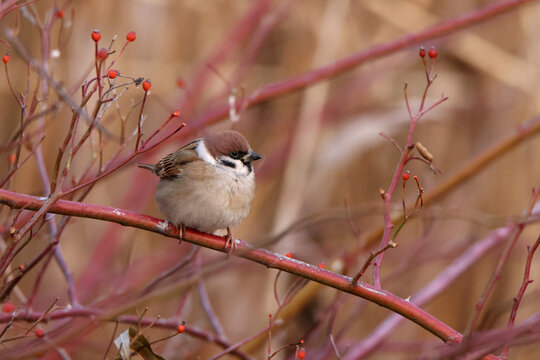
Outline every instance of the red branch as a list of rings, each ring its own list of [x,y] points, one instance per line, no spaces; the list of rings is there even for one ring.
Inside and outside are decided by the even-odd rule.
[[[523,281],[518,293],[514,298],[513,305],[508,323],[508,328],[511,329],[514,327],[515,320],[517,312],[526,290],[529,284],[534,281],[530,278],[530,271],[534,255],[540,244],[540,235],[532,247],[528,246],[527,247],[528,254],[525,266]],[[507,343],[503,350],[503,357],[508,358],[509,345]]]
[[[509,258],[510,254],[521,235],[525,227],[528,220],[533,212],[535,206],[540,195],[540,189],[533,189],[529,207],[518,226],[517,230],[500,255],[498,262],[481,296],[478,300],[465,330],[465,334],[469,335],[474,331],[479,320],[481,313],[490,297],[493,293],[495,288],[501,277],[504,266]]]
[[[141,326],[151,326],[155,328],[169,329],[176,330],[180,322],[176,319],[165,319],[145,318],[141,318],[131,315],[120,315],[116,317],[109,317],[107,311],[83,307],[77,307],[79,308],[57,309],[47,314],[36,311],[26,311],[22,310],[18,311],[14,314],[0,314],[0,323],[4,323],[15,320],[21,320],[21,321],[46,323],[50,321],[63,319],[82,318],[100,318],[107,321],[115,321],[126,324],[131,324]],[[211,333],[190,325],[185,325],[185,332],[194,337],[210,342],[212,342],[224,348],[228,348],[230,344]],[[234,350],[230,353],[240,356],[243,359],[250,359],[247,355],[238,350]]]
[[[435,298],[446,290],[461,276],[465,273],[481,259],[486,256],[510,236],[515,230],[518,225],[517,223],[511,223],[503,227],[494,230],[483,238],[477,241],[466,249],[450,264],[441,272],[436,276],[423,288],[411,296],[410,301],[417,306],[426,306]],[[382,345],[395,330],[399,324],[403,321],[402,317],[396,314],[392,314],[378,325],[365,339],[347,350],[347,354],[344,358],[345,360],[362,358],[366,357],[382,346]],[[533,215],[538,215],[539,211]]]
[[[514,9],[532,0],[509,0],[490,5],[478,10],[474,10],[461,16],[441,22],[419,32],[405,35],[390,42],[373,46],[330,64],[307,72],[295,77],[267,85],[255,91],[241,105],[243,109],[268,100],[300,90],[324,80],[351,70],[365,62],[383,57],[413,45],[419,44],[429,39],[440,37],[458,31]],[[226,104],[208,111],[198,119],[201,125],[213,123],[228,116],[231,107]]]
[[[382,290],[377,290],[370,285],[360,282],[356,285],[352,285],[350,277],[345,276],[322,269],[316,266],[263,249],[256,249],[241,240],[236,240],[235,255],[261,264],[297,275],[366,299],[399,314],[421,326],[446,342],[460,342],[462,338],[461,334],[439,320],[407,301],[389,292]],[[63,215],[99,219],[158,233],[168,237],[178,238],[179,234],[178,228],[161,219],[127,210],[64,200],[59,200],[49,207],[48,212]],[[0,203],[13,208],[37,211],[47,202],[36,197],[0,189]],[[200,232],[187,228],[183,239],[188,242],[218,251],[225,252],[226,238]]]

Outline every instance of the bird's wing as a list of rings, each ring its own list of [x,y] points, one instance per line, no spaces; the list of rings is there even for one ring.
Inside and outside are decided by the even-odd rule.
[[[197,143],[193,142],[188,144],[180,149],[166,156],[158,162],[155,166],[155,173],[161,178],[171,178],[178,177],[182,175],[183,166],[188,163],[195,161],[199,161],[200,159],[195,150]]]

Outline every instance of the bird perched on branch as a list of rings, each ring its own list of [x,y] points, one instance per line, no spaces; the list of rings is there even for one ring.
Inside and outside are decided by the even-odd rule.
[[[237,131],[224,130],[193,141],[163,158],[156,165],[141,164],[137,166],[150,170],[160,178],[157,188],[156,197],[158,208],[168,221],[181,228],[180,238],[184,237],[185,227],[190,227],[202,232],[212,233],[219,229],[227,228],[227,237],[226,250],[230,245],[230,252],[235,248],[231,228],[238,225],[248,215],[255,192],[255,180],[252,162],[262,157],[252,150],[244,136]]]

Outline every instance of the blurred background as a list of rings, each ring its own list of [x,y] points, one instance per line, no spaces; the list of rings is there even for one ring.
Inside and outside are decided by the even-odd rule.
[[[426,114],[418,123],[413,137],[429,149],[441,174],[434,174],[424,162],[410,162],[405,168],[417,177],[427,194],[497,144],[516,133],[539,112],[540,52],[540,6],[536,1],[441,38],[432,39],[377,58],[307,88],[275,97],[240,111],[237,123],[225,118],[215,121],[211,114],[227,105],[232,93],[237,104],[268,86],[335,62],[350,55],[495,3],[491,1],[374,0],[292,1],[103,0],[56,2],[43,0],[31,5],[41,17],[62,8],[66,14],[51,27],[51,49],[59,49],[59,57],[50,58],[50,73],[80,102],[80,82],[92,77],[94,46],[89,34],[98,28],[105,47],[118,35],[113,47],[118,53],[129,30],[137,33],[114,67],[127,76],[150,78],[153,86],[145,107],[144,134],[154,132],[176,108],[187,126],[172,139],[97,183],[84,202],[122,208],[161,217],[153,199],[157,178],[136,167],[136,162],[154,162],[187,142],[218,129],[233,128],[242,132],[263,159],[255,164],[257,195],[250,214],[234,232],[235,237],[283,254],[290,252],[298,259],[353,275],[379,243],[368,240],[383,223],[383,208],[378,189],[388,187],[401,156],[392,143],[378,134],[382,132],[404,147],[410,123],[402,91],[406,82],[413,112],[419,105],[427,81],[418,48],[435,46],[438,52],[432,71],[438,75],[426,98],[429,106],[445,95],[450,99]],[[268,325],[268,315],[278,309],[273,290],[277,271],[239,258],[192,247],[152,233],[95,220],[72,218],[59,242],[73,276],[81,305],[112,310],[139,297],[139,292],[165,271],[192,255],[192,261],[148,291],[143,301],[122,312],[133,315],[148,306],[146,315],[174,319],[210,333],[216,331],[201,303],[202,285],[230,345],[254,335]],[[462,254],[472,244],[513,219],[518,219],[529,206],[532,188],[540,186],[540,141],[534,136],[501,155],[450,192],[416,212],[397,237],[398,247],[387,252],[382,267],[382,288],[404,298],[413,295]],[[312,286],[304,299],[294,296],[283,325],[272,332],[272,349],[304,339],[309,359],[337,359],[328,335],[332,334],[341,354],[361,343],[392,312],[334,289]],[[504,247],[504,240],[423,308],[458,331],[463,331]],[[533,223],[521,234],[483,316],[478,330],[504,327],[523,275],[527,247],[537,239],[540,227]],[[406,320],[366,357],[370,359],[410,359],[443,344],[435,336]],[[120,117],[126,117],[129,131],[134,130],[143,91],[132,86],[103,118],[110,137],[104,154],[111,156],[118,147]],[[224,349],[187,333],[153,345],[155,351],[167,359],[207,359]],[[105,322],[60,345],[73,359],[90,359],[104,355],[115,325]],[[44,160],[50,174],[71,118],[70,108],[60,101],[60,109],[47,117],[43,144]],[[54,261],[47,269],[33,308],[44,312],[57,295],[61,306],[67,306],[65,282]],[[3,76],[0,85],[0,142],[5,143],[18,129],[20,111]],[[39,33],[23,12],[15,11],[1,19],[2,26],[19,27],[19,38],[36,58],[41,59]],[[44,191],[32,158],[16,173],[8,190],[40,196]],[[36,74],[27,75],[27,65],[15,51],[0,43],[1,52],[11,52],[9,70],[14,89],[23,93],[28,79],[35,85]],[[537,312],[539,288],[532,283],[518,312],[517,324]],[[14,261],[18,264],[32,259],[48,240],[44,230]],[[74,160],[72,172],[79,177],[94,154],[89,147]],[[530,353],[540,353],[539,344],[511,348],[512,359],[530,359]],[[268,348],[266,337],[242,349],[256,358],[264,357]],[[174,289],[174,285],[214,265],[201,283]],[[296,277],[281,273],[277,288],[282,297]],[[21,280],[20,291],[29,294],[36,280],[38,270]],[[0,175],[8,173],[9,147],[1,148]],[[418,194],[411,180],[405,192],[406,203],[412,205]],[[154,328],[144,333],[153,340],[165,337],[171,330]],[[395,215],[401,213],[401,181],[393,197]],[[2,207],[0,217],[8,225],[15,214]],[[274,358],[294,358],[294,347],[289,347]],[[531,278],[540,279],[540,267],[533,263]],[[57,328],[60,323],[43,325],[47,332]],[[371,267],[362,280],[371,283]],[[43,102],[57,101],[55,92]],[[18,305],[22,301],[13,294],[10,300]],[[120,323],[118,333],[128,326]]]

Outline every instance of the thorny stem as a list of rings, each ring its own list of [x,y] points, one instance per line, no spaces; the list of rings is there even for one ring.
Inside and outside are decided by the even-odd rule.
[[[411,122],[414,121],[414,117],[411,110],[410,104],[408,98],[407,87],[408,89],[408,83],[405,83],[403,89],[406,107],[410,118]],[[429,83],[429,78],[428,80],[428,85]],[[397,146],[400,148],[398,144]],[[427,86],[426,87],[427,89]]]
[[[28,241],[19,246],[17,251],[14,251],[19,239],[23,237],[27,232],[31,230],[35,223],[43,216],[47,213],[49,207],[53,205],[61,196],[73,191],[73,188],[68,192],[63,193],[59,191],[50,195],[44,205],[21,229],[14,233],[13,238],[16,240],[12,242],[12,246],[5,252],[0,260],[0,274],[4,273],[14,256],[24,248]],[[55,256],[60,266],[63,270],[68,286],[68,293],[71,303],[75,306],[79,305],[76,297],[74,288],[73,277],[58,249],[57,242],[52,240],[57,238],[59,234],[56,224],[52,219],[48,222],[51,229],[51,240],[55,248]],[[182,128],[185,125],[183,124],[174,132],[165,137],[161,140],[150,146],[148,146],[149,141],[162,130],[165,125],[169,123],[171,119],[178,116],[178,112],[174,112],[161,127],[157,130],[146,140],[138,153],[134,153],[118,165],[109,169],[105,172],[101,173],[97,178],[101,178],[109,174],[139,154],[148,151],[169,138]],[[86,185],[92,185],[98,179],[94,178],[93,181],[88,182]],[[44,252],[35,259],[39,260],[46,253]]]
[[[96,80],[96,85],[98,90],[99,98],[100,102],[102,99],[102,94],[101,73],[101,67],[103,63],[103,60],[99,60],[98,58],[98,54],[99,50],[98,47],[98,43],[97,41],[93,44],[95,44],[95,58],[94,64],[95,62]]]
[[[42,23],[35,12],[33,17],[40,32],[42,60],[41,69],[48,74],[49,72],[49,57],[51,44],[50,39],[50,30],[54,20],[51,17],[47,23]],[[77,303],[73,282],[73,276],[63,257],[60,247],[56,244],[54,250],[54,255],[58,265],[66,280],[70,302],[77,305]],[[49,197],[51,185],[46,168],[41,145],[41,142],[36,148],[35,155],[36,163],[42,184],[44,195]],[[56,223],[54,219],[50,219],[47,223],[49,230],[49,234],[50,242],[54,242],[58,235]],[[41,98],[47,98],[49,91],[49,83],[46,81],[42,81],[37,85],[41,85],[41,89],[40,94]],[[40,124],[42,129],[46,120],[45,114],[37,120]],[[25,230],[21,231],[23,236],[27,231],[31,229],[32,223],[32,219]],[[21,123],[21,137],[23,133],[23,126]],[[37,87],[34,96],[37,94]],[[24,245],[18,249],[20,251]],[[38,220],[37,216],[34,221]]]
[[[16,3],[18,2],[13,0],[11,1],[5,1],[1,4],[0,5],[0,18],[4,17],[6,15],[12,11],[16,9],[21,8],[30,4],[38,0],[31,0],[26,2]]]
[[[156,323],[155,318],[141,318],[131,315],[124,315],[112,316],[103,310],[81,307],[77,308],[64,308],[55,307],[45,313],[41,312],[20,310],[12,314],[0,314],[0,322],[6,322],[18,320],[32,322],[49,322],[55,320],[78,318],[98,318],[103,321],[113,321],[117,323],[133,324],[139,326],[147,326],[151,324],[155,327],[170,329],[176,329],[179,323],[178,319],[173,318],[169,319],[159,319]],[[185,328],[186,333],[199,339],[214,343],[223,348],[228,348],[230,344],[222,340],[218,339],[212,334],[204,331],[195,327],[186,325]],[[246,360],[250,359],[247,355],[237,349],[230,352]]]
[[[374,253],[371,253],[370,255],[359,272],[354,276],[352,280],[352,284],[355,285],[359,282],[358,281],[363,275],[373,260],[375,258],[382,253],[388,249],[397,247],[398,243],[391,242],[384,247],[385,248],[380,249]]]
[[[426,98],[430,87],[436,78],[437,76],[436,74],[432,79],[431,74],[431,70],[429,70],[424,58],[422,58],[424,65],[426,77],[426,82],[427,84],[424,90],[423,96],[422,96],[420,105],[417,114],[419,114],[423,111],[425,103]]]
[[[420,184],[417,176],[414,176],[413,179],[414,179],[417,186],[417,194],[418,192],[417,200],[416,200],[414,208],[416,209],[418,208],[422,208],[424,204],[423,196],[424,190],[422,186]]]
[[[391,211],[391,199],[403,170],[405,165],[409,159],[410,152],[414,147],[413,140],[413,136],[417,121],[426,113],[448,99],[444,95],[436,102],[425,110],[425,102],[428,91],[435,78],[431,78],[426,66],[427,81],[418,111],[414,116],[412,113],[407,93],[407,84],[404,85],[404,97],[406,106],[410,119],[410,124],[407,142],[403,150],[401,150],[401,157],[393,176],[390,186],[383,194],[384,208],[384,231],[380,242],[378,254],[375,258],[373,273],[373,283],[376,289],[381,289],[380,274],[380,269],[384,255],[384,251],[388,249],[391,233],[394,226],[392,222]]]
[[[479,155],[471,160],[466,166],[459,170],[448,179],[442,182],[423,197],[424,204],[429,204],[441,199],[464,182],[473,177],[490,164],[519,145],[540,133],[540,116],[536,115],[519,125],[512,134],[499,141]],[[351,252],[351,256],[355,256],[365,247],[373,246],[382,237],[384,230],[383,225],[366,236],[366,240],[362,247],[358,247]],[[401,216],[392,218],[392,221],[398,221]]]
[[[109,175],[118,169],[132,160],[137,156],[151,150],[157,146],[160,145],[174,135],[183,128],[186,124],[182,123],[181,125],[172,132],[152,145],[148,146],[149,139],[143,141],[141,146],[138,151],[131,154],[116,163],[111,165],[110,167],[99,174],[86,181],[79,184],[68,190],[63,192],[61,196],[65,196],[73,193],[81,189],[96,183],[96,182]]]
[[[111,61],[109,65],[106,69],[106,71],[110,70],[118,60],[123,53],[126,48],[130,42],[128,41],[126,41],[122,48],[117,54],[115,58]],[[110,44],[109,48],[111,48],[115,39],[113,39]]]
[[[104,356],[103,360],[107,360],[107,354],[108,354],[116,336],[117,331],[119,323],[118,319],[115,323],[115,326],[110,340],[106,350]]]
[[[92,132],[95,128],[99,121],[98,113],[100,108],[103,103],[102,103],[101,99],[98,99],[93,113],[91,117],[91,121],[87,129],[78,142],[71,150],[70,153],[70,158],[71,158],[75,155],[88,139]]]
[[[380,131],[379,136],[381,136],[393,144],[401,155],[403,154],[403,151],[400,146],[397,142],[396,140],[391,137],[387,135]]]
[[[445,341],[452,338],[459,342],[462,336],[456,331],[432,316],[406,301],[384,290],[378,290],[367,284],[359,282],[355,287],[351,283],[352,279],[348,277],[322,269],[295,259],[290,259],[263,249],[255,249],[240,240],[236,240],[235,255],[256,262],[315,281],[369,300],[402,315],[430,331]],[[179,230],[170,224],[164,224],[163,220],[125,210],[63,200],[59,200],[49,207],[49,212],[65,215],[89,217],[118,223],[154,232],[177,239]],[[0,202],[14,208],[24,208],[35,211],[43,208],[43,201],[37,198],[0,189]],[[223,252],[226,239],[221,237],[202,233],[187,228],[184,240],[191,243]]]
[[[510,11],[532,0],[509,0],[499,2],[457,17],[440,22],[416,33],[408,34],[394,40],[361,51],[327,65],[292,78],[266,85],[247,96],[242,108],[246,108],[305,88],[324,80],[344,73],[366,62],[386,56],[427,40],[443,36],[509,11]],[[211,124],[228,116],[230,108],[228,104],[216,108],[201,115],[196,121],[202,125]]]
[[[455,257],[454,261],[448,265],[423,288],[412,296],[411,295],[410,301],[417,306],[425,306],[432,300],[449,288],[449,286],[480,260],[492,251],[512,234],[517,227],[517,223],[510,223],[505,226],[492,231],[483,238],[476,241]],[[365,357],[380,347],[383,342],[388,339],[388,336],[395,332],[396,327],[405,319],[397,314],[392,314],[382,322],[362,341],[351,348],[345,359],[356,359]],[[533,213],[533,216],[538,216],[540,212],[540,208]]]
[[[302,340],[300,341],[295,343],[287,344],[283,345],[271,354],[269,355],[267,359],[271,359],[280,352],[288,348],[293,346],[297,346],[298,348],[298,345],[302,344]]]
[[[53,180],[51,184],[50,192],[53,193],[55,192],[59,174],[61,162],[65,151],[70,141],[74,141],[74,133],[79,115],[77,112],[73,112],[72,118],[71,120],[69,129],[63,142],[58,151],[53,173]],[[83,97],[80,105],[82,109],[87,103],[90,99],[92,94],[90,93]],[[69,156],[71,159],[72,153],[71,151]]]
[[[24,242],[21,246],[19,246],[17,251],[14,251],[16,246],[19,242],[29,231],[30,233],[30,238],[32,237],[32,233],[31,229],[42,216],[46,216],[45,215],[51,206],[52,207],[57,198],[50,198],[45,202],[43,202],[43,205],[32,217],[20,230],[16,231],[12,234],[12,243],[9,249],[5,251],[0,260],[0,275],[3,275],[6,270],[13,259],[16,255],[29,241]]]
[[[77,144],[74,145],[75,136],[74,135],[80,115],[83,111],[74,111],[68,132],[58,152],[52,179],[52,183],[50,183],[45,167],[39,143],[35,151],[35,155],[41,179],[47,196],[51,194],[48,204],[52,205],[59,197],[66,194],[58,190],[68,173],[73,157],[87,140],[99,120],[99,112],[102,102],[100,97],[95,108],[89,127]],[[69,296],[71,304],[78,305],[73,284],[73,278],[62,255],[56,239],[59,235],[57,225],[54,219],[47,222],[49,227],[51,242],[55,244],[54,254],[67,282]],[[42,52],[43,64],[34,66],[38,70],[48,73],[49,40],[49,26],[40,24],[42,43]],[[96,74],[95,85],[89,93],[85,94],[92,81],[82,88],[83,92],[83,99],[80,106],[74,108],[82,109],[97,89],[100,94],[102,89],[100,78],[101,66],[103,62],[96,59]],[[15,233],[13,245],[16,245],[18,239],[25,235],[47,210],[45,207],[42,212],[38,212],[22,229]],[[17,252],[8,251],[4,254],[0,268],[1,274],[6,270],[5,265],[9,264],[11,259],[23,248],[27,242],[22,244]],[[66,164],[59,180],[60,167],[64,153],[71,139],[72,145]],[[29,56],[23,46],[17,43],[18,39],[13,35],[13,40],[27,61],[36,61]],[[47,97],[48,85],[54,82],[42,81],[41,86],[42,99]],[[100,166],[99,179],[118,168],[114,167],[103,175]],[[24,134],[25,122],[21,122],[20,140]],[[39,119],[42,123],[47,112],[43,112],[43,116]],[[24,111],[22,100],[16,97]],[[96,179],[87,185],[95,183]],[[12,34],[8,29],[6,33]],[[39,279],[34,288],[38,286]],[[34,18],[38,20],[35,13]],[[98,50],[96,45],[96,55]],[[3,182],[8,181],[9,177]]]
[[[144,313],[139,316],[138,326],[138,330],[136,334],[130,342],[130,347],[137,341],[139,337],[143,335],[144,332],[152,327],[161,319],[161,315],[156,316],[152,322],[148,324],[145,328],[141,328],[141,323],[144,314],[148,308],[146,308]]]
[[[483,309],[494,289],[502,273],[503,268],[510,255],[513,248],[525,227],[527,221],[531,215],[531,214],[540,194],[540,188],[538,189],[533,189],[533,193],[531,197],[530,204],[527,211],[522,220],[519,224],[513,238],[508,243],[506,247],[501,254],[497,264],[488,283],[481,296],[478,300],[474,308],[464,332],[467,337],[475,330]]]
[[[539,236],[532,247],[527,246],[527,250],[528,254],[525,266],[523,281],[517,295],[513,298],[513,304],[511,312],[508,323],[508,327],[510,330],[513,329],[517,312],[526,290],[529,284],[534,281],[530,278],[530,272],[533,258],[536,251],[540,244],[540,236]],[[509,345],[507,343],[503,350],[503,358],[508,358]]]
[[[145,91],[140,110],[138,118],[137,133],[137,137],[135,145],[135,152],[139,151],[139,144],[141,140],[142,134],[141,126],[142,126],[143,111],[146,100],[148,93],[149,92]]]
[[[25,335],[25,336],[35,327],[45,318],[52,312],[58,308],[56,305],[59,300],[59,297],[56,297],[52,304],[49,307],[43,314],[41,314],[39,318],[33,322],[31,326],[27,331]]]
[[[15,92],[15,91],[13,87],[9,76],[8,67],[7,63],[4,63],[4,66],[7,83],[10,90],[13,96],[21,108],[22,110],[25,107],[23,102]]]
[[[73,101],[69,94],[63,87],[61,83],[56,81],[44,67],[40,65],[38,61],[31,56],[30,52],[22,43],[15,34],[13,30],[0,24],[0,28],[10,43],[24,60],[28,63],[31,68],[35,69],[41,79],[44,79],[48,84],[51,87],[55,90],[63,102],[64,102],[87,120],[91,120],[90,119],[87,113]]]
[[[277,323],[275,322],[270,321],[270,324],[268,325],[258,332],[247,338],[237,343],[230,346],[208,360],[216,360],[233,351],[237,349],[247,343],[256,338],[262,334],[268,332],[270,333],[271,328]]]
[[[217,316],[212,307],[204,281],[203,277],[199,277],[197,285],[198,285],[199,296],[203,309],[209,320],[212,326],[219,337],[225,341],[227,341],[227,336],[226,338],[225,332]],[[200,253],[195,257],[195,266],[199,272],[201,268],[202,259]]]

